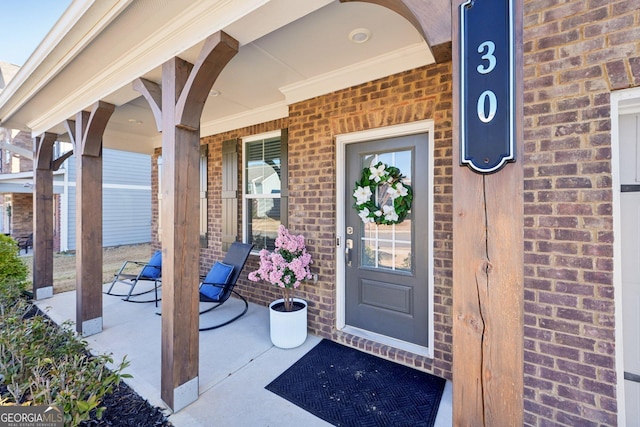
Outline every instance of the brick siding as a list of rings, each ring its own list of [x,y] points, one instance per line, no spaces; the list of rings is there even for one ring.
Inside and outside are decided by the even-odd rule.
[[[319,275],[318,284],[306,284],[301,293],[310,304],[309,327],[316,334],[333,339],[445,377],[451,377],[451,252],[452,205],[451,188],[451,139],[452,91],[451,64],[430,66],[395,75],[290,106],[289,123],[289,228],[302,234],[312,242],[309,246],[316,261],[313,271]],[[434,191],[434,259],[435,268],[434,313],[435,343],[433,360],[344,334],[336,330],[335,245],[336,192],[340,195],[345,190],[336,188],[335,169],[340,166],[335,164],[335,135],[415,121],[434,118],[435,162]]]
[[[33,195],[30,193],[13,193],[11,199],[12,208],[11,225],[11,234],[14,238],[25,237],[29,235],[33,232]]]
[[[318,283],[305,283],[296,294],[309,302],[309,330],[316,335],[333,339],[446,378],[451,378],[451,275],[452,256],[451,137],[452,100],[451,95],[451,64],[424,67],[292,105],[288,118],[202,138],[202,143],[208,145],[209,246],[201,250],[201,273],[205,273],[215,261],[225,256],[220,249],[221,231],[221,141],[289,128],[289,227],[293,233],[303,233],[315,261],[312,271],[318,275]],[[434,326],[435,330],[434,360],[337,332],[335,328],[336,307],[335,266],[336,169],[334,136],[338,134],[415,121],[434,118],[435,124],[434,228],[435,288]],[[238,283],[238,290],[251,301],[265,306],[281,296],[276,288],[263,283],[248,282],[245,275],[258,267],[257,257],[251,257]],[[157,176],[152,179],[154,231],[157,229]],[[242,175],[242,161],[239,155],[239,183]],[[240,222],[238,236],[242,235]],[[239,142],[238,152],[243,151]],[[239,197],[238,210],[242,207]]]
[[[612,205],[610,91],[640,85],[640,14],[637,0],[618,1],[602,0],[582,1],[537,0],[524,2],[524,15],[525,215],[525,391],[525,425],[617,425],[614,322]]]
[[[209,248],[202,250],[203,271],[223,255],[220,250],[220,185],[222,140],[289,127],[289,226],[293,232],[305,234],[314,257],[318,283],[305,284],[298,294],[309,301],[309,327],[312,332],[448,378],[452,376],[451,332],[452,246],[452,214],[451,95],[451,64],[440,64],[417,69],[291,105],[289,118],[203,138],[209,146]],[[637,0],[524,0],[524,147],[525,245],[524,284],[525,312],[524,397],[526,425],[617,425],[617,411],[615,351],[615,313],[613,290],[613,242],[610,92],[640,85],[640,13]],[[335,135],[423,119],[435,119],[434,223],[435,291],[435,358],[431,360],[336,332],[335,265]],[[247,282],[246,273],[257,267],[255,258],[250,260],[238,286],[251,301],[264,305],[279,295],[266,284]],[[154,221],[157,221],[157,206],[154,202]]]

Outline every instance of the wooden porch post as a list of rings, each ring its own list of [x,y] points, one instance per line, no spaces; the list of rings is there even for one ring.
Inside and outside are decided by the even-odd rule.
[[[460,94],[459,5],[466,0],[455,0],[452,4],[453,44],[453,206],[453,425],[458,426],[519,426],[523,424],[523,357],[524,335],[523,325],[524,277],[524,205],[522,80],[522,2],[515,0],[515,104],[516,154],[515,163],[509,163],[496,173],[480,174],[460,164],[460,147],[461,105]]]
[[[33,299],[39,300],[53,296],[53,147],[58,135],[51,133],[45,133],[34,139],[34,159],[33,220],[34,224],[33,231]]]
[[[163,165],[161,212],[163,272],[161,383],[161,398],[174,411],[178,411],[198,399],[199,331],[198,293],[199,273],[199,187],[200,117],[209,92],[220,72],[238,51],[238,42],[223,32],[218,32],[207,39],[195,64],[191,64],[179,58],[174,58],[163,65],[161,90],[155,83],[140,79],[134,82],[134,88],[142,93],[150,105],[163,136],[162,145]]]
[[[103,262],[102,253],[102,137],[109,119],[115,109],[114,105],[99,101],[92,106],[91,112],[82,111],[76,114],[75,129],[73,121],[67,121],[66,125],[72,140],[77,163],[76,194],[76,330],[83,336],[88,336],[102,331],[102,266]]]

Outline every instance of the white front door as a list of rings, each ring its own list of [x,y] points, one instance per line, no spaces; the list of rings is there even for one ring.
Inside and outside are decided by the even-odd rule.
[[[620,169],[621,185],[620,189],[621,235],[621,257],[623,328],[625,405],[627,425],[640,425],[640,114],[620,115]]]

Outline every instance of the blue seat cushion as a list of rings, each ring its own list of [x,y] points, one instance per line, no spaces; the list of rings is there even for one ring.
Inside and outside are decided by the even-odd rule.
[[[221,285],[227,285],[233,272],[233,266],[216,261],[206,276],[200,289],[200,293],[213,300],[218,300],[225,286],[215,286],[212,284]]]
[[[140,276],[146,278],[152,279],[156,279],[160,277],[161,273],[162,258],[161,251],[156,251],[151,258],[147,264],[143,269]]]

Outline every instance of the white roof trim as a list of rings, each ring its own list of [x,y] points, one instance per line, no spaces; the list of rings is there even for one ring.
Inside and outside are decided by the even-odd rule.
[[[234,115],[228,116],[222,119],[201,124],[201,137],[212,135],[270,121],[287,117],[289,112],[289,107],[284,101],[260,108]]]
[[[52,58],[56,65],[51,68],[27,89],[25,93],[15,98],[2,117],[3,122],[9,118],[43,87],[55,77],[81,51],[116,17],[127,7],[132,0],[96,0],[90,1],[74,0],[59,20],[12,80],[0,95],[0,105],[4,104],[8,99],[13,98],[18,89],[22,89],[29,78],[37,74],[36,70],[50,57],[61,42],[75,27],[81,19],[86,20],[87,12],[95,5],[99,9],[87,32],[79,35],[78,39],[71,41],[73,47],[60,58]],[[38,135],[48,130],[45,129],[33,135]]]
[[[113,93],[114,89],[129,85],[134,78],[144,75],[176,55],[205,40],[209,35],[218,31],[255,9],[268,2],[268,0],[219,1],[212,6],[210,1],[201,0],[193,3],[192,7],[185,9],[181,15],[170,21],[170,25],[159,28],[125,55],[121,56],[118,61],[77,88],[45,115],[27,124],[33,135],[38,135],[52,128],[78,112],[98,101],[103,100]],[[6,121],[7,116],[1,118]]]
[[[385,55],[361,62],[345,68],[294,84],[282,87],[280,91],[284,94],[288,104],[292,104],[341,89],[347,88],[365,81],[372,81],[401,71],[398,69],[409,70],[433,63],[434,59],[426,43],[422,42],[396,51],[390,55]]]

